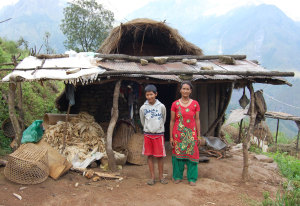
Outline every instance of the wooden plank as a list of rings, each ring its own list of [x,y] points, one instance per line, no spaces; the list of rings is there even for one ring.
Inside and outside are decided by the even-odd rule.
[[[209,127],[213,124],[217,117],[216,114],[216,105],[215,98],[216,100],[215,89],[215,84],[208,84],[208,115],[208,127]],[[212,135],[213,131],[212,129],[212,131],[207,135]]]
[[[207,84],[199,84],[199,86],[197,94],[199,95],[200,113],[201,130],[201,134],[204,134],[208,129],[208,101],[207,88]]]

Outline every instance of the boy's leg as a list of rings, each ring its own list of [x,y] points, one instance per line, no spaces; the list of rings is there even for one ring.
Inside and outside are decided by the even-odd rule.
[[[159,174],[159,178],[160,180],[163,179],[163,157],[157,157],[158,167]]]
[[[197,181],[198,175],[198,164],[195,162],[194,162],[187,160],[187,176],[188,182],[192,183],[190,182],[195,183]]]
[[[184,164],[185,164],[184,161],[181,160],[176,158],[175,156],[172,156],[173,173],[173,178],[175,181],[180,180],[184,179],[183,178]]]
[[[150,177],[153,181],[155,178],[154,170],[154,166],[153,159],[154,159],[153,156],[148,156],[148,164],[150,173]]]

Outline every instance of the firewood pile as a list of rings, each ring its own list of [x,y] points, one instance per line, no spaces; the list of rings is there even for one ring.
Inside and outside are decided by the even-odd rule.
[[[78,155],[78,159],[82,161],[86,159],[93,151],[96,152],[106,153],[105,146],[104,133],[100,125],[96,123],[94,117],[87,113],[83,112],[78,114],[78,116],[70,118],[70,121],[66,122],[60,121],[54,125],[50,125],[45,132],[43,137],[50,145],[61,153],[71,162],[76,155]]]

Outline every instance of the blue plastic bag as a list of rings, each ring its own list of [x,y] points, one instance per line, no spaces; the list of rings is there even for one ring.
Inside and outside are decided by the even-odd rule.
[[[23,133],[21,143],[34,143],[39,142],[43,135],[43,125],[42,127],[43,120],[35,120]]]

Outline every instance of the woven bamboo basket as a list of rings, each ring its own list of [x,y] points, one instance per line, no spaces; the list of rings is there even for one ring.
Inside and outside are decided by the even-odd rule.
[[[143,155],[142,154],[144,138],[144,135],[140,133],[135,133],[128,141],[128,146],[127,144],[128,153],[127,162],[134,164],[140,165],[144,165],[147,164],[147,157]]]
[[[14,138],[15,136],[15,132],[11,121],[10,118],[8,118],[4,120],[2,124],[2,129],[5,136],[10,138]]]
[[[48,158],[47,149],[39,147],[32,143],[27,143],[29,144],[24,144],[20,146],[17,150],[8,156],[8,161],[6,166],[4,170],[4,174],[6,178],[13,182],[21,184],[35,184],[40,183],[46,180],[49,174]]]

